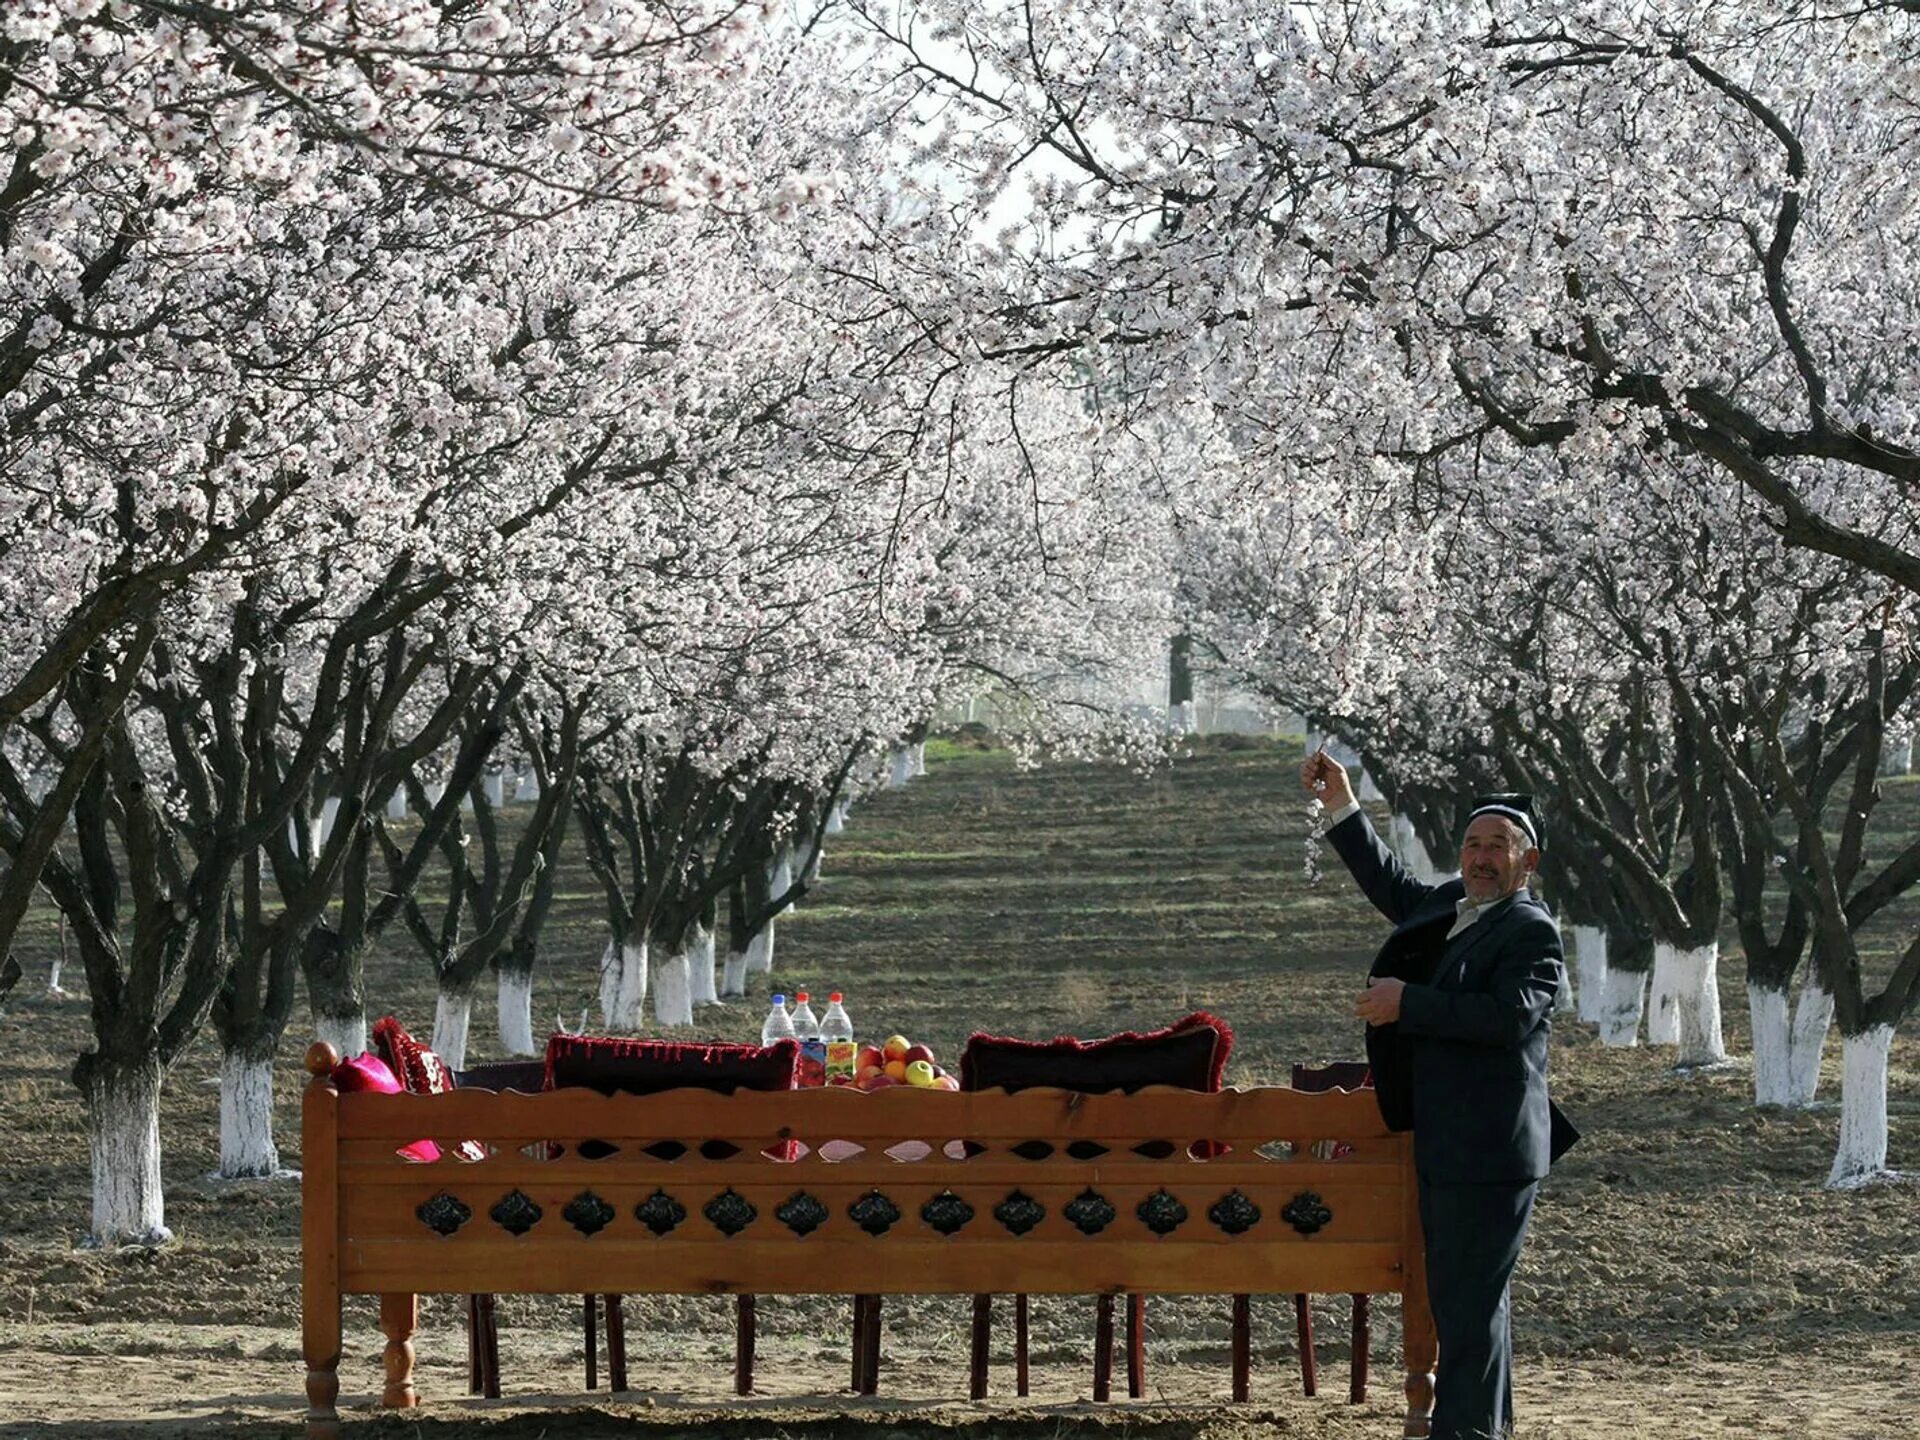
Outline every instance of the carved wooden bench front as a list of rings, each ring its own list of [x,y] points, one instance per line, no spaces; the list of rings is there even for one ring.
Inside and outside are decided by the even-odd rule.
[[[415,1405],[412,1341],[419,1293],[979,1294],[985,1292],[1218,1295],[1400,1292],[1404,1297],[1409,1436],[1427,1434],[1435,1343],[1427,1309],[1410,1144],[1384,1129],[1371,1094],[1270,1089],[1084,1096],[1056,1090],[960,1093],[897,1089],[605,1096],[579,1088],[534,1095],[463,1090],[437,1096],[340,1094],[328,1076],[333,1052],[313,1046],[303,1117],[303,1326],[311,1440],[336,1438],[342,1294],[380,1295],[388,1406]],[[420,1165],[395,1150],[421,1137],[438,1140],[442,1160]]]

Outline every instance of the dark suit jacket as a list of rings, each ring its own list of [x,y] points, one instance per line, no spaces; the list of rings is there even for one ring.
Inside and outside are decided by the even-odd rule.
[[[1509,1183],[1540,1179],[1574,1134],[1549,1106],[1547,1076],[1550,1016],[1563,965],[1562,941],[1549,911],[1523,889],[1448,941],[1464,891],[1460,879],[1430,887],[1413,878],[1378,837],[1363,811],[1331,827],[1326,836],[1367,896],[1396,925],[1369,974],[1406,981],[1397,1024],[1368,1027],[1368,1050],[1382,1116],[1392,1128],[1414,1130],[1416,1167],[1424,1178],[1445,1183]]]

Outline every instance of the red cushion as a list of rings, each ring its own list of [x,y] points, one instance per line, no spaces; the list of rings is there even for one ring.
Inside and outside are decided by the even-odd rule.
[[[796,1040],[781,1040],[769,1047],[732,1043],[685,1043],[625,1037],[601,1037],[556,1033],[549,1038],[546,1054],[548,1088],[587,1086],[605,1093],[651,1094],[676,1088],[695,1087],[729,1093],[739,1089],[767,1091],[795,1089],[800,1051]]]
[[[386,1062],[373,1053],[365,1053],[340,1061],[329,1074],[341,1093],[367,1093],[390,1094],[404,1093],[403,1087]],[[400,1148],[397,1153],[421,1163],[433,1163],[441,1157],[438,1146],[432,1140],[420,1140]]]
[[[1233,1036],[1227,1024],[1202,1010],[1161,1029],[1145,1033],[1125,1032],[1090,1041],[1064,1036],[1044,1043],[977,1033],[969,1038],[961,1055],[960,1084],[962,1091],[1005,1087],[1009,1092],[1042,1085],[1092,1093],[1114,1091],[1129,1093],[1152,1084],[1211,1092],[1220,1089]]]
[[[450,1092],[456,1088],[453,1072],[434,1051],[418,1042],[392,1014],[377,1020],[373,1028],[374,1044],[408,1093],[437,1094]],[[460,1141],[455,1148],[460,1158],[469,1162],[486,1159],[487,1147],[479,1141]]]

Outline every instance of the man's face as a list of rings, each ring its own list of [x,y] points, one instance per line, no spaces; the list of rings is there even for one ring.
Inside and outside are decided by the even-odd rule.
[[[1524,832],[1510,820],[1498,815],[1481,815],[1472,821],[1462,842],[1460,868],[1468,899],[1475,904],[1484,904],[1511,894],[1522,886],[1538,858],[1538,852],[1528,845]]]

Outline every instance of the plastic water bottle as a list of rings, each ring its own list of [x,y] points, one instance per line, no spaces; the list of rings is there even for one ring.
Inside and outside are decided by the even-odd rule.
[[[803,991],[796,994],[796,1002],[792,1014],[792,1034],[799,1040],[801,1049],[799,1083],[803,1087],[824,1085],[826,1047],[819,1022],[810,1005],[808,992]]]
[[[829,996],[829,1008],[820,1021],[820,1029],[823,1041],[826,1083],[830,1085],[847,1085],[853,1083],[857,1051],[852,1023],[843,1006],[841,992],[832,992]]]
[[[780,1039],[794,1037],[795,1033],[793,1022],[786,1008],[784,994],[773,994],[772,1007],[763,1025],[761,1036],[761,1044],[768,1047]]]

